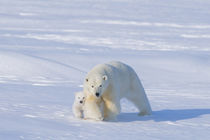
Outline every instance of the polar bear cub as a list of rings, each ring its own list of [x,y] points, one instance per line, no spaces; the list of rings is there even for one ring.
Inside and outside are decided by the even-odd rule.
[[[79,92],[75,93],[75,98],[74,103],[72,108],[73,110],[74,116],[78,118],[83,118],[83,113],[84,109],[83,106],[84,108],[85,98],[85,94],[82,92]]]

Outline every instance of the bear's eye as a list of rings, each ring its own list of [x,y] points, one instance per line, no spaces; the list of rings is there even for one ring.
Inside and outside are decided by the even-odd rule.
[[[98,86],[101,87],[102,87],[102,85]]]
[[[91,87],[94,88],[93,84]]]

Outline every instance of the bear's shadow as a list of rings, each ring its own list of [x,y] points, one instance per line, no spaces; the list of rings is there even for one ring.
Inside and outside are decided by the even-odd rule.
[[[136,113],[121,113],[118,117],[118,121],[121,122],[126,122],[141,121],[145,121],[152,120],[156,122],[169,121],[175,122],[176,121],[189,119],[196,118],[202,115],[205,115],[210,114],[210,109],[182,109],[180,110],[166,110],[154,111],[153,110],[152,115],[148,116],[138,116],[138,114]]]

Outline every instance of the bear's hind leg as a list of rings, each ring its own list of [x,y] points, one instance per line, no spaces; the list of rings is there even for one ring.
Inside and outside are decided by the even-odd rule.
[[[152,110],[148,99],[144,90],[143,85],[142,87],[141,83],[136,82],[133,86],[133,88],[131,88],[131,90],[129,94],[128,93],[126,98],[132,102],[138,109],[140,112],[139,114],[140,116],[149,115],[152,113]]]
[[[135,95],[135,97],[125,97],[132,102],[138,109],[140,112],[139,114],[140,116],[149,115],[152,113],[151,107],[150,107],[148,99],[146,97],[138,95]],[[140,93],[132,92],[134,93],[130,93],[133,94],[138,94]]]

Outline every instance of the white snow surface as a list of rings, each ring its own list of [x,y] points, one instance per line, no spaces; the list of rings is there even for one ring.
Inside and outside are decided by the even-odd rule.
[[[210,0],[179,0],[173,1],[159,0],[45,0],[0,0],[0,140],[75,140],[81,139],[120,140],[171,140],[175,139],[184,140],[210,140],[210,122]],[[83,79],[88,71],[96,64],[107,62],[113,60],[117,60],[128,64],[133,67],[141,79],[154,112],[151,116],[139,117],[138,112],[134,105],[124,99],[121,101],[122,111],[117,122],[101,122],[76,119],[73,115],[71,107],[74,99],[74,92],[82,90]]]

